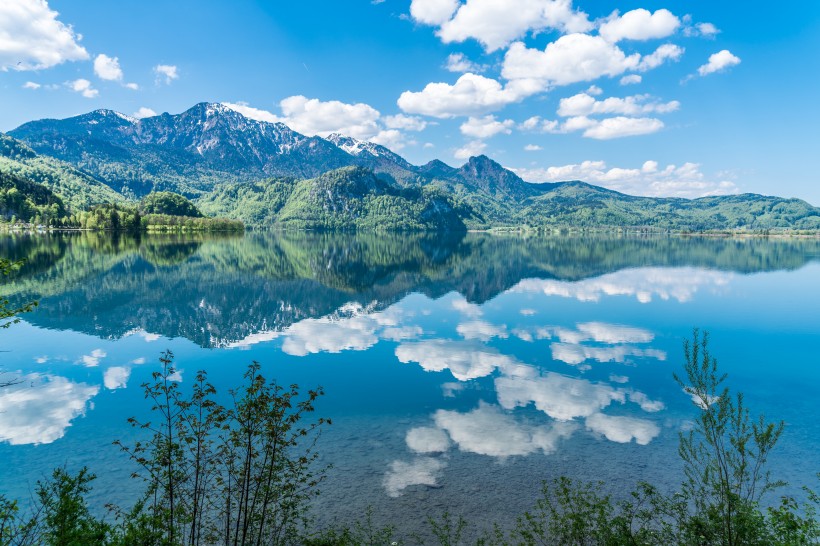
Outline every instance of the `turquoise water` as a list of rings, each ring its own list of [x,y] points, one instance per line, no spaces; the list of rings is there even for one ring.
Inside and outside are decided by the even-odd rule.
[[[1,367],[25,382],[0,391],[0,493],[27,499],[34,483],[56,465],[88,466],[99,475],[91,501],[97,506],[133,498],[140,485],[127,478],[132,468],[111,442],[133,437],[125,419],[148,412],[140,384],[149,378],[163,349],[174,351],[183,386],[202,368],[222,392],[238,384],[248,362],[261,361],[265,375],[307,388],[322,385],[326,392],[316,413],[334,420],[318,444],[323,461],[333,465],[314,510],[321,522],[353,520],[372,505],[376,521],[393,521],[403,533],[416,529],[426,514],[443,511],[507,523],[534,503],[542,480],[562,475],[603,482],[617,496],[643,478],[670,488],[681,479],[676,440],[694,416],[693,406],[671,377],[682,368],[682,342],[695,326],[710,331],[713,351],[734,389],[744,391],[749,407],[788,424],[771,466],[777,475],[793,483],[784,493],[795,493],[820,470],[820,352],[820,240],[795,240],[609,237],[506,237],[477,234],[454,237],[296,234],[256,234],[225,238],[119,238],[96,234],[8,236],[0,242],[1,256],[28,259],[22,271],[1,288],[14,301],[38,299],[41,307],[0,335]]]

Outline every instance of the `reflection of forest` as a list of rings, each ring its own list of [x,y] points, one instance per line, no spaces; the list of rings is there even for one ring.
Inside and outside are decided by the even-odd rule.
[[[99,233],[9,235],[0,240],[0,256],[27,260],[22,270],[1,289],[11,299],[41,299],[40,309],[25,318],[40,326],[81,331],[114,338],[137,328],[171,337],[183,336],[202,346],[220,345],[262,330],[281,329],[301,319],[328,314],[350,301],[386,307],[414,290],[435,297],[456,290],[473,302],[483,302],[528,277],[575,281],[629,268],[686,266],[744,273],[798,268],[820,257],[819,240],[686,238],[680,237],[524,237],[471,234],[452,236],[413,234],[344,234],[289,232],[234,236],[144,236],[136,238]]]

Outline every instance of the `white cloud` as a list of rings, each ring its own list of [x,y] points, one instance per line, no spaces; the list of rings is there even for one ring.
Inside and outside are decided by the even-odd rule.
[[[383,486],[390,497],[399,497],[405,488],[414,485],[423,485],[435,488],[439,476],[447,464],[443,461],[429,457],[420,457],[411,462],[397,461],[392,462],[383,482]]]
[[[657,68],[667,61],[678,61],[685,51],[682,47],[672,44],[663,44],[652,53],[643,57],[638,65],[636,69],[643,72]]]
[[[79,361],[88,367],[94,367],[98,366],[101,359],[106,357],[107,353],[101,349],[95,349],[88,355],[83,355]]]
[[[134,90],[139,90],[139,85],[135,83],[127,83],[123,84],[123,86],[129,89]]]
[[[680,20],[668,10],[660,9],[652,13],[645,9],[635,9],[618,16],[617,11],[605,22],[599,28],[599,34],[607,40],[613,43],[626,39],[633,40],[644,40],[664,38],[674,33],[680,25]]]
[[[456,329],[457,333],[467,340],[476,339],[483,341],[487,341],[495,337],[502,338],[507,338],[508,334],[504,325],[494,325],[488,322],[481,320],[476,320],[458,324]]]
[[[447,451],[450,445],[450,441],[446,433],[439,428],[431,427],[417,427],[409,430],[406,435],[406,443],[409,449],[417,453],[441,453]]]
[[[403,363],[416,362],[427,372],[437,372],[448,370],[452,373],[453,377],[460,381],[466,381],[490,375],[495,369],[515,370],[521,366],[514,358],[499,353],[493,349],[474,341],[464,341],[435,339],[403,343],[396,348],[395,353],[398,360]]]
[[[540,450],[546,454],[555,453],[559,441],[572,435],[577,427],[571,423],[556,423],[551,426],[534,426],[516,421],[513,416],[504,412],[498,406],[482,403],[475,409],[466,413],[460,413],[455,411],[439,410],[433,416],[436,425],[447,432],[451,439],[461,451],[502,458],[528,455]]]
[[[13,445],[46,444],[53,442],[62,437],[74,419],[85,414],[87,402],[100,391],[98,386],[91,386],[84,383],[74,383],[63,377],[37,374],[30,374],[23,377],[21,383],[0,390],[0,441]]]
[[[547,133],[558,133],[563,132],[560,122],[555,120],[545,120],[538,116],[532,116],[520,124],[519,123],[518,129],[526,131],[537,131]]]
[[[459,7],[459,0],[412,0],[410,7],[410,13],[413,19],[420,23],[437,26],[442,24],[449,20]]]
[[[631,74],[622,77],[619,81],[620,85],[625,86],[625,85],[640,84],[642,81],[642,76],[637,74]]]
[[[457,159],[465,160],[471,157],[483,154],[486,148],[486,144],[478,139],[467,143],[462,147],[456,150],[453,155]]]
[[[568,282],[543,279],[525,279],[510,289],[510,293],[542,293],[548,296],[555,296],[573,298],[579,301],[592,302],[600,301],[601,297],[631,296],[641,303],[650,303],[655,296],[663,300],[676,300],[681,303],[689,302],[699,290],[705,287],[716,289],[727,286],[732,278],[732,274],[683,267],[685,268],[645,268],[624,270],[595,278],[576,282]]]
[[[422,119],[415,116],[409,116],[402,114],[396,114],[398,115],[386,116],[382,119],[385,126],[390,129],[398,129],[410,131],[422,131],[427,127],[428,123]]]
[[[723,50],[709,56],[708,63],[698,67],[698,74],[701,76],[705,76],[712,73],[719,72],[741,63],[741,59],[727,50]]]
[[[176,65],[167,65],[159,64],[154,67],[154,71],[157,79],[156,78],[157,83],[164,81],[165,84],[171,84],[173,80],[179,79],[178,69]]]
[[[252,107],[243,102],[232,103],[228,102],[222,102],[223,105],[241,114],[250,119],[272,123],[276,123],[283,122],[283,120],[274,114],[268,111]]]
[[[159,114],[152,109],[147,107],[140,107],[137,111],[132,114],[133,117],[140,119],[149,117],[153,117]]]
[[[411,15],[419,22],[439,27],[436,33],[444,43],[461,42],[472,38],[480,42],[488,52],[502,48],[514,40],[524,37],[531,31],[536,32],[547,29],[554,29],[563,32],[585,32],[593,28],[586,14],[573,9],[571,0],[468,0],[462,4],[449,0],[413,0],[411,7]]]
[[[378,121],[380,114],[377,110],[364,103],[349,104],[334,100],[328,101],[322,101],[298,95],[289,97],[279,103],[284,116],[284,122],[290,127],[303,134],[325,136],[335,132],[363,140],[370,139],[379,133]]]
[[[631,116],[650,113],[669,113],[677,110],[681,104],[677,101],[672,101],[665,103],[650,101],[650,95],[634,95],[621,98],[617,97],[609,97],[602,100],[598,100],[586,93],[580,93],[573,96],[561,99],[557,113],[562,117],[575,116],[584,116],[600,114],[622,114]]]
[[[462,53],[454,53],[449,55],[444,66],[449,72],[464,73],[469,72],[474,73],[478,73],[482,72],[487,68],[482,65],[480,65],[471,61]]]
[[[41,84],[29,81],[27,81],[22,87],[25,89],[30,89],[34,90],[38,89],[42,87]]]
[[[67,81],[66,86],[72,90],[78,93],[82,94],[83,97],[90,98],[94,98],[98,96],[99,92],[98,90],[93,88],[90,81],[83,78],[68,82]]]
[[[494,380],[499,403],[505,408],[526,407],[532,402],[538,410],[559,421],[567,421],[580,417],[588,417],[615,402],[622,403],[626,401],[625,393],[608,385],[570,377],[552,372],[548,372],[539,377],[499,377]]]
[[[688,26],[683,29],[684,36],[700,36],[711,39],[715,37],[720,31],[714,24],[706,22],[704,23],[698,23],[692,26]]]
[[[592,36],[585,34],[570,34],[561,37],[547,45],[543,51],[526,47],[522,42],[513,43],[505,55],[502,71],[502,75],[509,80],[538,80],[543,90],[554,85],[565,85],[585,81],[591,81],[604,76],[617,76],[628,70],[637,69],[641,58],[639,54],[626,55],[621,49],[598,36]]]
[[[654,422],[643,419],[621,416],[609,416],[598,413],[587,417],[586,426],[589,430],[603,435],[610,441],[621,443],[628,443],[634,439],[638,445],[648,445],[660,432],[660,428]]]
[[[88,52],[78,43],[82,37],[76,34],[71,26],[57,20],[58,13],[50,9],[46,0],[3,0],[0,4],[0,70],[35,70],[46,69],[67,61],[76,61],[89,59]]]
[[[598,96],[602,94],[603,90],[599,87],[595,85],[592,85],[586,90],[586,94],[594,96]]]
[[[542,150],[542,147],[538,145],[532,144],[528,144],[524,146],[524,150],[527,151],[538,151]]]
[[[111,81],[121,81],[124,76],[117,57],[110,57],[104,54],[99,54],[95,59],[93,64],[95,74],[101,79]]]
[[[620,116],[604,119],[584,131],[583,136],[586,137],[601,140],[606,140],[630,136],[644,135],[654,133],[662,129],[664,125],[662,121],[655,118],[634,118]]]
[[[442,118],[451,118],[457,116],[478,114],[499,109],[507,105],[518,101],[527,96],[525,92],[513,87],[504,87],[496,80],[472,73],[466,73],[459,77],[454,85],[440,82],[427,84],[421,92],[404,91],[396,102],[403,112],[414,114],[419,114]]]
[[[701,35],[705,37],[713,37],[721,31],[713,24],[707,22],[705,23],[699,23],[695,26]]]
[[[579,164],[549,167],[545,169],[512,169],[520,176],[529,182],[552,182],[574,180],[580,180],[632,195],[638,195],[658,197],[668,196],[692,198],[713,195],[722,195],[738,193],[738,188],[732,181],[717,179],[711,180],[701,172],[698,164],[688,162],[678,166],[671,164],[662,168],[654,161],[647,161],[639,168],[608,167],[604,161],[585,161]]]
[[[613,374],[610,374],[609,379],[611,382],[615,383],[624,384],[628,382],[629,380],[630,379],[626,376]]]
[[[472,138],[481,139],[489,138],[501,133],[509,134],[516,123],[512,120],[497,121],[493,115],[488,115],[480,118],[470,117],[460,127],[461,133]]]
[[[104,385],[108,390],[113,390],[126,387],[131,371],[131,369],[127,367],[109,367],[104,373]]]

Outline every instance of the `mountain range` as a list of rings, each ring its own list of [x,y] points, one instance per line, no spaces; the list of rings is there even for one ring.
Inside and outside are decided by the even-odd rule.
[[[0,137],[0,171],[49,187],[70,210],[80,210],[96,204],[133,201],[155,191],[172,191],[193,199],[203,212],[241,219],[248,224],[300,228],[343,229],[451,230],[508,226],[622,226],[685,230],[726,229],[820,229],[820,210],[801,200],[748,194],[695,199],[634,197],[578,181],[544,184],[530,184],[486,156],[471,157],[461,168],[435,160],[417,167],[384,146],[338,134],[324,138],[300,134],[284,124],[253,120],[223,104],[201,103],[177,115],[167,114],[138,119],[105,109],[61,120],[45,119],[26,123]]]

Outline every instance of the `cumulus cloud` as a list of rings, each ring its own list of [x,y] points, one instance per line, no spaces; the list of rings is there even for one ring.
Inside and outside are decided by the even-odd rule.
[[[639,168],[608,167],[605,161],[585,161],[579,164],[573,164],[534,169],[512,169],[522,178],[531,182],[552,182],[572,180],[581,180],[628,194],[658,197],[667,196],[693,198],[714,195],[722,195],[738,193],[738,189],[733,181],[722,179],[712,179],[702,173],[698,164],[688,162],[678,166],[673,164],[661,168],[656,161],[648,160]]]
[[[377,122],[381,114],[372,107],[363,103],[350,104],[335,100],[327,101],[322,101],[298,95],[289,97],[280,101],[280,106],[288,126],[299,132],[310,135],[327,136],[332,133],[337,132],[359,139],[369,139],[378,134],[379,128]]]
[[[532,144],[528,144],[524,146],[524,150],[527,151],[538,151],[542,150],[542,147],[538,145]]]
[[[717,72],[723,71],[733,66],[735,66],[741,63],[741,59],[733,54],[728,50],[722,50],[722,51],[712,54],[709,58],[707,63],[698,68],[698,74],[701,76],[705,76]]]
[[[441,453],[449,450],[450,442],[449,438],[445,432],[438,428],[432,427],[417,427],[409,430],[406,435],[406,443],[409,449],[417,453]]]
[[[620,16],[615,11],[610,18],[599,27],[599,34],[607,40],[614,43],[624,39],[633,40],[644,40],[664,38],[674,33],[681,24],[680,20],[668,10],[664,9],[655,10],[654,14],[643,8],[629,11]]]
[[[299,96],[289,97],[280,101],[281,116],[265,110],[252,107],[243,102],[223,104],[249,118],[270,123],[284,123],[293,129],[306,135],[326,137],[333,133],[338,133],[358,139],[373,142],[397,150],[415,142],[408,141],[402,131],[423,131],[428,123],[417,117],[400,114],[382,117],[379,111],[364,103],[350,104],[335,100],[325,101]]]
[[[406,342],[401,344],[396,348],[395,353],[398,360],[403,363],[416,362],[427,372],[436,372],[449,370],[455,379],[462,381],[466,381],[490,375],[497,369],[509,370],[512,374],[522,366],[514,358],[501,354],[495,350],[481,343],[474,341],[467,341],[434,339],[414,342]]]
[[[682,47],[672,44],[665,44],[660,46],[652,53],[643,57],[637,67],[637,70],[645,72],[656,68],[669,61],[678,61],[685,51]]]
[[[411,4],[411,15],[417,22],[439,27],[435,33],[444,43],[461,42],[471,39],[479,41],[488,52],[502,48],[512,41],[524,37],[531,31],[536,32],[546,29],[554,29],[563,32],[587,32],[593,26],[585,13],[573,9],[571,0],[468,0],[463,4],[454,0],[414,0]]]
[[[555,453],[560,440],[570,437],[577,427],[571,423],[555,423],[551,426],[535,426],[520,422],[497,406],[481,402],[476,409],[466,413],[444,410],[438,410],[433,416],[435,424],[446,432],[461,451],[502,458],[528,455],[540,450],[546,454]]]
[[[489,138],[501,133],[510,134],[515,124],[513,120],[498,121],[493,115],[488,115],[480,118],[470,117],[460,127],[460,132],[466,136],[478,139]]]
[[[398,115],[384,116],[383,121],[385,126],[390,129],[398,129],[410,131],[422,131],[427,127],[428,123],[419,117],[413,116],[409,116],[401,114],[396,114]]]
[[[487,68],[482,65],[480,65],[471,61],[462,53],[454,53],[449,55],[444,66],[449,72],[464,73],[469,72],[474,73],[478,73],[482,72]]]
[[[677,101],[672,101],[664,103],[650,100],[651,96],[646,94],[623,97],[609,97],[601,101],[586,93],[580,93],[573,96],[561,99],[557,113],[562,117],[575,116],[583,116],[603,114],[612,114],[637,115],[651,113],[669,113],[677,110],[681,104]]]
[[[179,78],[178,69],[176,65],[169,65],[159,64],[154,67],[154,72],[156,76],[156,82],[159,83],[163,82],[169,85],[175,80]]]
[[[460,4],[459,0],[412,0],[410,7],[410,13],[412,18],[420,23],[430,25],[440,25],[448,21],[457,10]]]
[[[283,121],[281,118],[270,112],[265,110],[252,107],[244,102],[230,103],[232,102],[223,102],[221,104],[241,114],[250,119],[272,123],[278,123]]]
[[[532,403],[539,410],[556,420],[567,421],[580,417],[588,417],[615,402],[622,403],[626,401],[625,393],[608,385],[570,377],[552,372],[548,372],[538,377],[499,377],[494,380],[499,404],[506,409],[513,409],[517,407],[525,407]]]
[[[548,44],[543,51],[526,47],[522,42],[513,43],[505,55],[502,71],[502,75],[509,80],[523,80],[534,79],[543,82],[542,87],[547,88],[554,85],[567,85],[578,82],[595,80],[603,76],[617,76],[628,70],[637,69],[641,56],[637,53],[628,56],[619,48],[600,37],[577,33],[563,36]]]
[[[631,74],[622,77],[619,81],[620,85],[624,86],[627,85],[640,84],[642,81],[642,76],[637,74]]]
[[[478,114],[499,109],[507,105],[518,101],[527,94],[513,87],[504,87],[496,80],[472,73],[466,73],[459,77],[453,85],[441,82],[427,84],[421,92],[404,91],[396,103],[406,113],[427,115],[432,117],[449,118],[457,116]]]
[[[586,418],[587,429],[605,436],[608,440],[619,443],[628,443],[633,440],[640,445],[648,445],[660,432],[660,428],[654,422],[643,419],[621,416],[608,416],[601,413],[597,413]]]
[[[7,442],[12,445],[48,444],[61,438],[74,419],[85,414],[88,401],[99,392],[99,386],[93,386],[82,383],[75,383],[63,377],[38,374],[30,374],[21,378],[21,383],[0,390],[0,441]]]
[[[486,148],[486,143],[479,140],[475,140],[467,143],[463,146],[455,151],[453,155],[457,159],[465,160],[471,157],[483,154]]]
[[[86,98],[94,98],[98,96],[99,92],[98,90],[93,88],[91,82],[88,80],[83,78],[67,82],[66,86],[73,91],[79,93]]]
[[[137,111],[132,114],[133,117],[140,119],[149,117],[153,117],[159,114],[152,109],[147,107],[140,107]]]
[[[72,27],[58,20],[59,13],[50,9],[46,0],[4,0],[0,5],[0,70],[37,70],[46,69],[68,61],[88,60],[89,54],[79,43],[82,37],[75,33]]]
[[[104,54],[99,54],[95,59],[93,64],[95,73],[100,79],[112,81],[121,81],[124,76],[123,72],[119,64],[119,59],[116,57],[110,57]]]
[[[584,137],[600,140],[606,140],[631,136],[645,135],[654,133],[660,130],[664,127],[664,123],[660,120],[655,118],[635,118],[620,116],[603,119],[591,126],[586,128],[583,133]]]
[[[718,289],[727,286],[732,279],[732,275],[727,273],[689,268],[650,268],[645,268],[625,270],[577,282],[568,282],[545,279],[525,279],[510,289],[510,293],[542,293],[546,295],[573,298],[579,301],[600,301],[603,297],[624,296],[635,297],[640,303],[650,303],[655,296],[663,300],[675,300],[681,303],[689,302],[698,291],[704,288]]]
[[[131,369],[127,367],[109,367],[104,373],[104,385],[108,390],[113,390],[126,387],[131,371]]]
[[[29,89],[34,90],[38,89],[42,87],[41,84],[29,81],[27,81],[22,87],[25,89]]]

